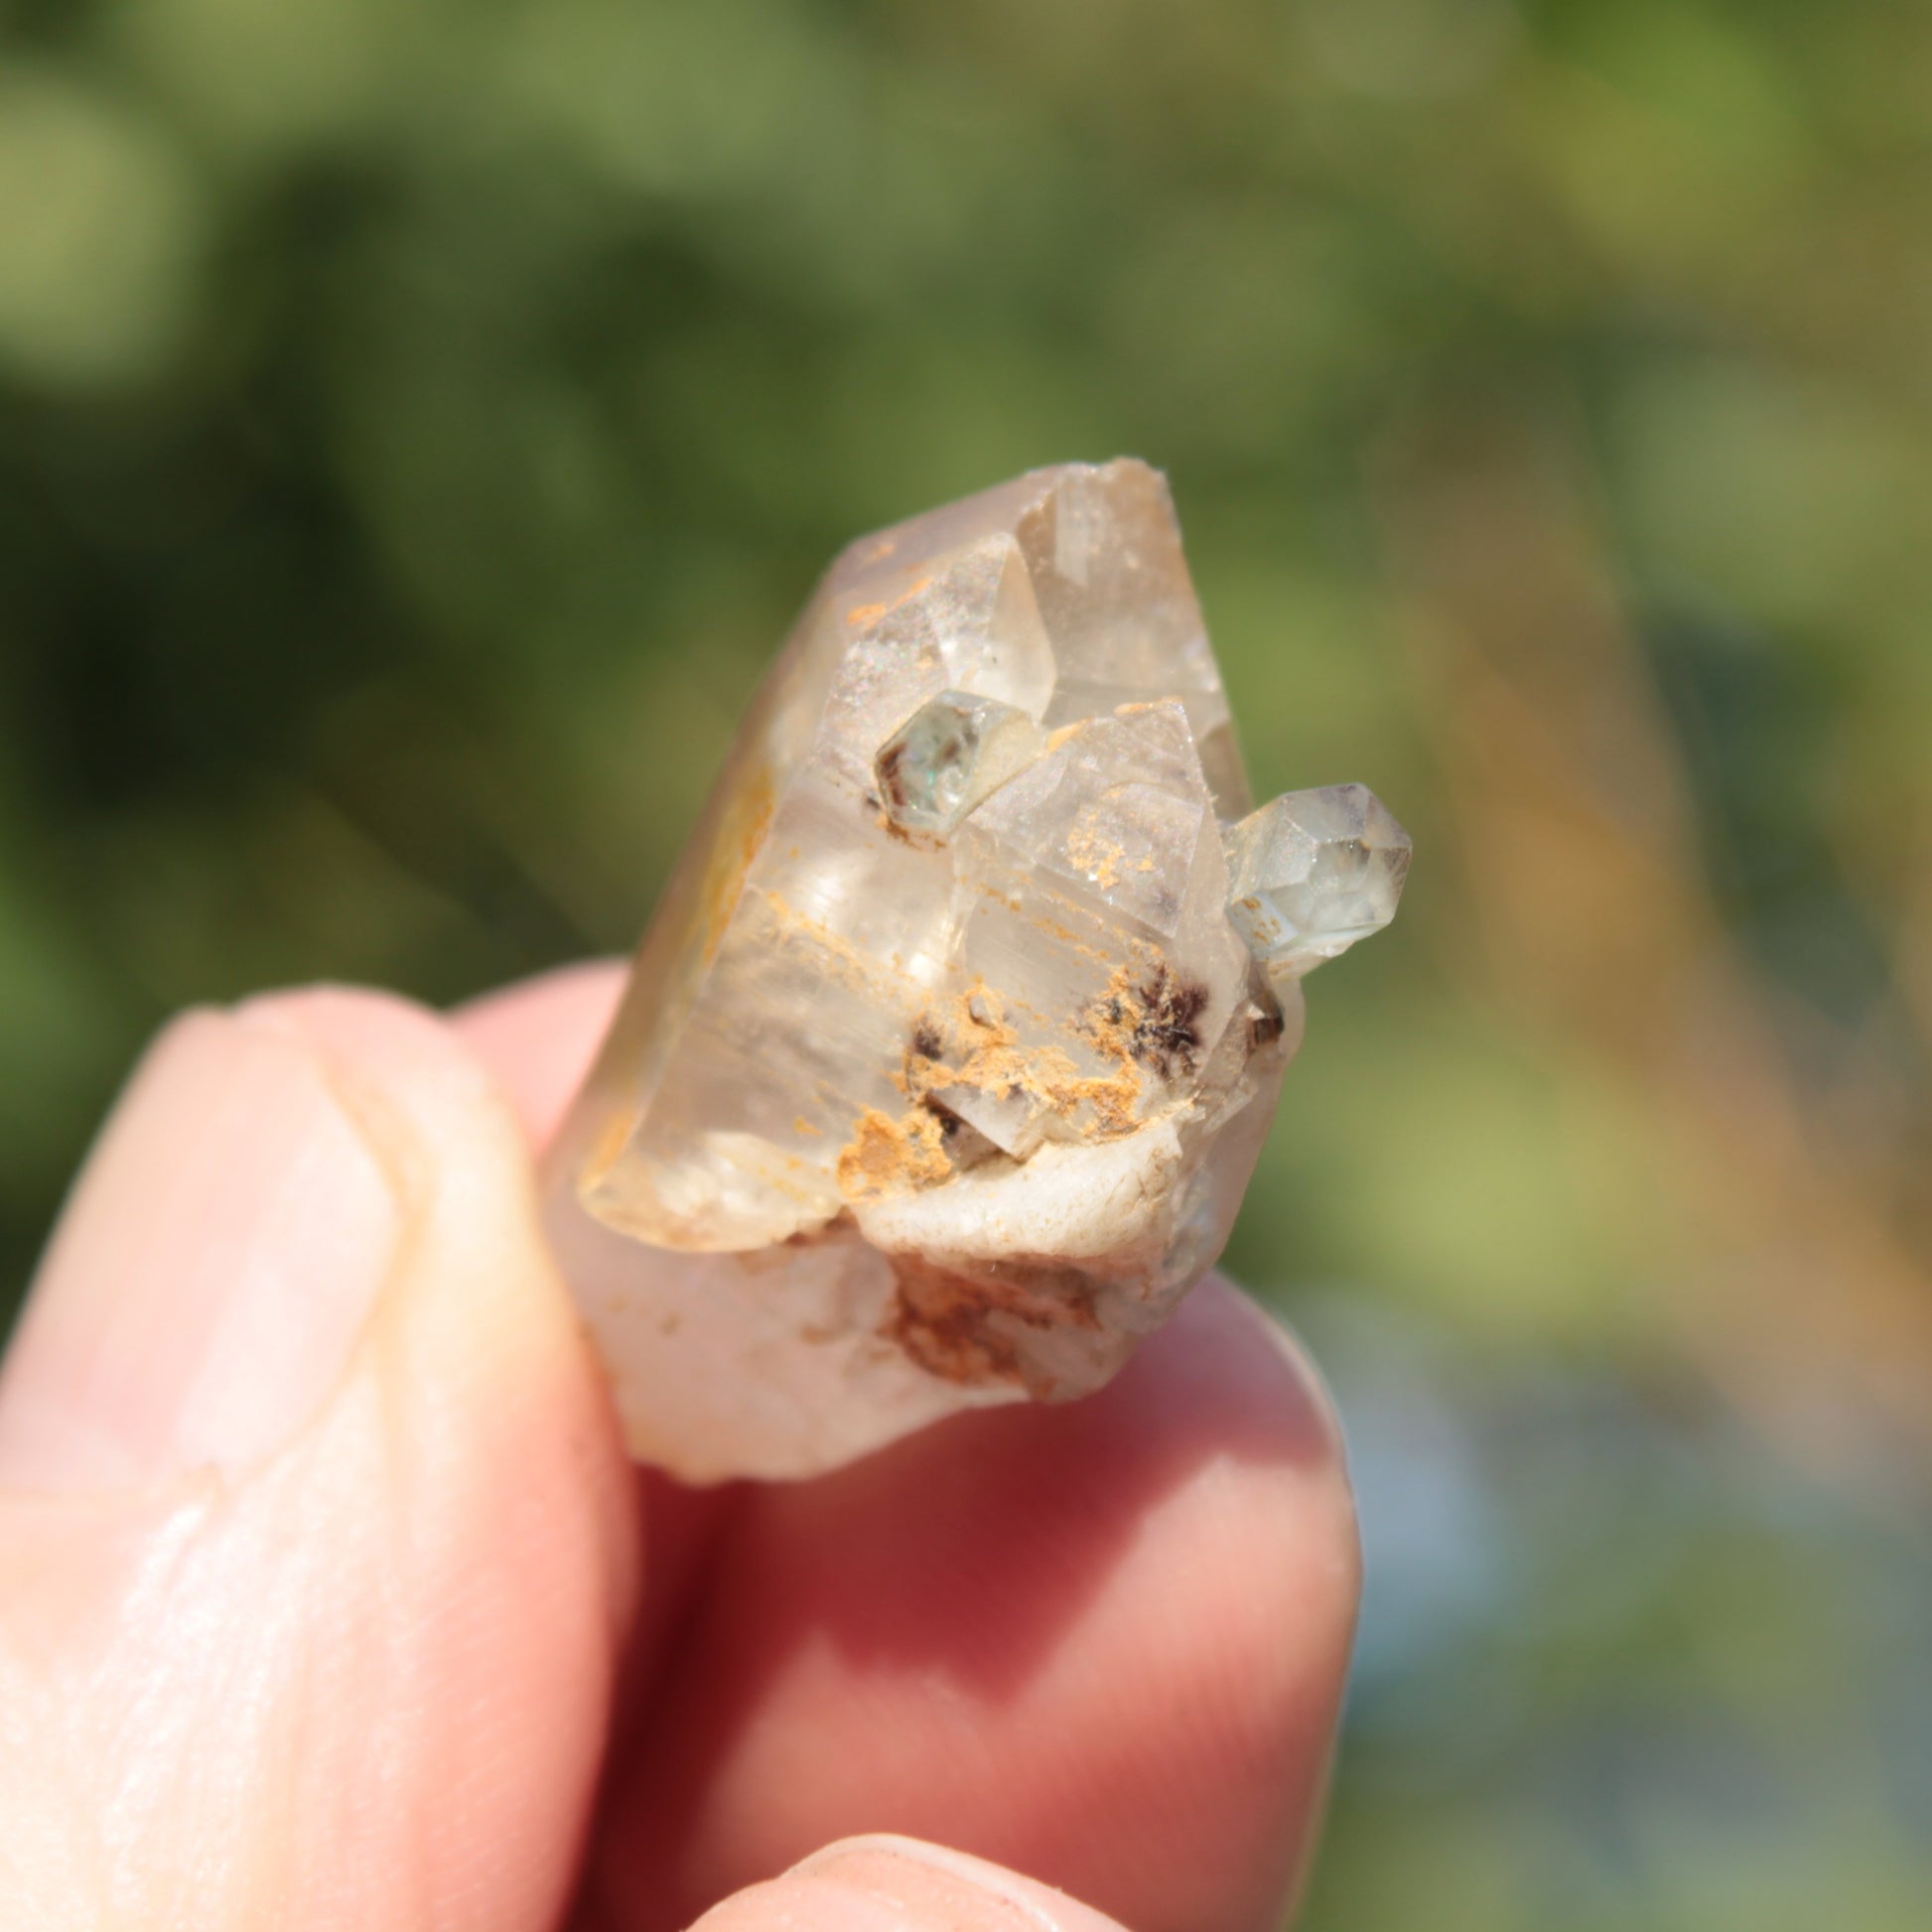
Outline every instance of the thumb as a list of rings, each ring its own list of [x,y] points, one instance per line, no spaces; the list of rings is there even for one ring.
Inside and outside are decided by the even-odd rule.
[[[589,1806],[631,1574],[630,1515],[621,1452],[538,1231],[519,1131],[483,1070],[434,1017],[387,996],[322,990],[180,1019],[149,1050],[78,1180],[0,1377],[0,1894],[24,1926],[521,1928],[551,1922],[567,1890]]]
[[[692,1932],[1121,1932],[1118,1922],[1053,1888],[986,1861],[907,1838],[880,1835],[840,1841],[774,1879],[739,1892],[705,1914]]]

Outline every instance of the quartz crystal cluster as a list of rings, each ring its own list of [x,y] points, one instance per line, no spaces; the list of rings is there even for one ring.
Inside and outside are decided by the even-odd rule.
[[[1140,462],[1040,471],[856,543],[834,563],[760,691],[642,948],[619,1018],[553,1155],[550,1230],[616,1392],[633,1453],[693,1480],[813,1474],[966,1406],[1078,1397],[1104,1383],[1220,1252],[1303,1028],[1302,975],[1392,917],[1409,855],[1402,829],[1360,785],[1294,793],[1254,810],[1164,480]]]

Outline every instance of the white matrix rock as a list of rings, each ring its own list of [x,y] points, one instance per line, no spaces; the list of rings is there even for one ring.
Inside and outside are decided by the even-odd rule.
[[[965,1407],[1079,1397],[1104,1383],[1221,1251],[1302,1029],[1301,975],[1392,917],[1409,850],[1399,825],[1359,786],[1293,794],[1254,812],[1164,479],[1141,463],[1043,470],[855,543],[832,565],[755,702],[641,950],[619,1017],[551,1159],[551,1236],[614,1384],[632,1452],[689,1480],[812,1475]]]

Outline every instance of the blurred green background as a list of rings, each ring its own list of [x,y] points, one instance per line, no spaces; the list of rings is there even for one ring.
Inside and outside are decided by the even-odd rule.
[[[954,0],[929,8],[813,0],[0,0],[0,1246],[21,1284],[71,1165],[138,1043],[175,1007],[313,976],[386,981],[438,1002],[635,935],[759,671],[822,563],[847,537],[1036,463],[1133,451],[1170,470],[1259,788],[1367,779],[1414,832],[1419,860],[1399,926],[1312,987],[1310,1034],[1235,1257],[1317,1340],[1350,1422],[1370,1565],[1360,1663],[1311,1929],[1921,1932],[1932,1920],[1932,8],[1911,0]]]

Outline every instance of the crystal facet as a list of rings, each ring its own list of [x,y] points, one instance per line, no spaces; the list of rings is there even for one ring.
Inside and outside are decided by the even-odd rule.
[[[885,744],[874,762],[874,781],[888,818],[903,829],[949,834],[987,795],[1033,760],[1042,737],[1036,722],[1024,711],[996,700],[950,689],[927,701]]]
[[[1409,835],[1366,786],[1346,784],[1280,795],[1226,830],[1224,840],[1229,873],[1228,917],[1272,977],[1299,977],[1387,925],[1394,916],[1412,854]]]
[[[964,1407],[1083,1395],[1106,1380],[1220,1252],[1303,1025],[1299,972],[1388,919],[1408,841],[1359,787],[1296,795],[1250,815],[1246,782],[1163,478],[1125,460],[1037,472],[853,544],[831,567],[757,699],[643,945],[618,1020],[552,1156],[550,1230],[615,1389],[632,1451],[693,1480],[813,1474]]]

